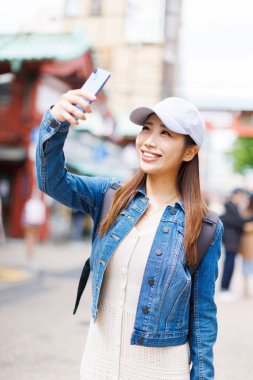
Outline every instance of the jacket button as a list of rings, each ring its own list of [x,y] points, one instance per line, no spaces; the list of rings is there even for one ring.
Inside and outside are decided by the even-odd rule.
[[[169,227],[163,227],[162,231],[163,229],[163,233],[164,231],[165,233],[169,232]]]
[[[154,285],[154,281],[155,283],[154,279],[149,279],[148,282],[150,286]]]
[[[145,306],[143,308],[142,306],[142,311],[144,314],[148,314],[149,312],[149,308]]]
[[[176,211],[173,207],[170,211],[171,216],[172,215],[175,215],[176,213]]]
[[[144,338],[142,337],[140,337],[137,339],[138,343],[143,343],[144,342]]]
[[[156,255],[158,256],[162,255],[162,250],[158,248],[158,249],[155,250]]]

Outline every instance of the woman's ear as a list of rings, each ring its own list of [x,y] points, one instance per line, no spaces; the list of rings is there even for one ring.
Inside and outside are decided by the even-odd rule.
[[[197,145],[194,145],[187,147],[185,150],[183,157],[183,161],[189,162],[190,161],[191,161],[198,152],[199,151],[199,147]]]

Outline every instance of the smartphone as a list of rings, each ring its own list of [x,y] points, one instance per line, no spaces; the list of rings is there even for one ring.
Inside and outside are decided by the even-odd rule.
[[[83,90],[88,94],[90,95],[97,96],[98,94],[102,89],[110,77],[110,72],[100,68],[95,68],[91,74],[81,88]],[[83,111],[82,107],[81,106],[77,104],[76,107]],[[92,103],[92,100],[87,102]]]
[[[110,77],[110,73],[107,71],[103,69],[99,68],[95,68],[89,77],[84,84],[81,89],[91,95],[96,96],[101,90]]]

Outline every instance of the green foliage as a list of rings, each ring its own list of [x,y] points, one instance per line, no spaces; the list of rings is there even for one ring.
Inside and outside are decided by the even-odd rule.
[[[246,169],[250,168],[253,168],[253,138],[245,137],[238,137],[235,141],[233,145],[233,147],[230,153],[233,159],[235,172],[236,171],[242,174]]]

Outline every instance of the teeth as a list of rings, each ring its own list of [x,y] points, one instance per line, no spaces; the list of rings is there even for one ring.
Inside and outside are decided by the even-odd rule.
[[[143,152],[143,155],[149,157],[153,158],[160,157],[158,155],[154,155],[147,152]]]

